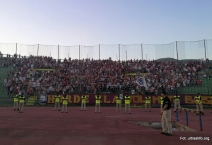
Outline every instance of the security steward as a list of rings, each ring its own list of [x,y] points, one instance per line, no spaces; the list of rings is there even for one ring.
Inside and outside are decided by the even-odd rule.
[[[170,136],[172,135],[172,131],[171,118],[171,102],[167,95],[166,96],[166,92],[164,90],[161,94],[161,95],[164,99],[163,100],[163,107],[161,113],[160,113],[162,116],[161,122],[162,126],[163,132],[160,133],[162,134],[166,134],[164,135]]]
[[[176,112],[176,109],[181,107],[180,104],[180,97],[177,92],[176,95],[174,97],[174,112]],[[181,113],[181,110],[180,111]]]
[[[164,99],[161,95],[160,100],[160,106],[162,112],[163,106],[163,99]]]
[[[19,110],[18,107],[19,96],[14,94],[13,98],[14,102],[14,111],[18,110],[17,111]]]
[[[62,114],[65,110],[65,113],[68,113],[67,108],[68,103],[68,99],[65,93],[62,98],[62,112],[61,112]]]
[[[59,112],[60,110],[60,102],[61,96],[57,93],[58,94],[54,96],[55,100],[55,104],[54,111],[56,111],[57,107]]]
[[[203,109],[202,100],[199,92],[196,97],[195,95],[196,110],[198,112],[200,112],[204,117]],[[198,115],[198,113],[195,114]]]
[[[121,99],[119,95],[120,94],[117,94],[116,99],[116,113],[118,109],[119,109],[121,113]]]
[[[87,96],[83,95],[81,97],[81,111],[84,111],[82,110],[86,111],[86,104]]]
[[[96,101],[95,102],[95,114],[97,112],[101,113],[101,97],[98,93],[95,97]]]
[[[128,109],[129,114],[131,114],[130,105],[130,96],[128,94],[124,97],[125,99],[125,109],[124,113],[125,115]]]
[[[151,99],[149,95],[148,96],[148,92],[147,95],[145,98],[145,112],[146,112],[148,107],[149,111],[150,112],[151,112],[150,107],[151,109]]]
[[[25,100],[25,95],[24,97],[23,92],[20,96],[19,94],[19,113],[23,113],[24,104]]]

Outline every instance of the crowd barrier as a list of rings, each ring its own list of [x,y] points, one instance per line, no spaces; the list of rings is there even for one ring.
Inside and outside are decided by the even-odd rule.
[[[199,120],[200,131],[204,130],[203,129],[202,124],[202,115],[200,111],[197,111],[193,109],[181,108],[177,108],[176,111],[176,121],[178,122],[180,120],[178,116],[178,111],[182,111],[181,110],[186,112],[186,124],[188,127],[188,112],[189,112],[193,113],[198,114]]]

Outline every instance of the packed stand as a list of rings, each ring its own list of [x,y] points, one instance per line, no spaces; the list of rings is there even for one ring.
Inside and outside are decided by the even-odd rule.
[[[184,86],[197,85],[199,80],[198,77],[198,72],[207,68],[207,65],[198,61],[191,61],[186,63],[165,61],[165,62],[160,61],[132,60],[127,61],[98,60],[87,59],[81,60],[64,59],[63,61],[57,61],[49,57],[38,56],[40,57],[31,56],[28,58],[13,58],[12,61],[14,68],[8,72],[8,79],[4,82],[8,90],[8,94],[25,92],[25,94],[30,95],[41,92],[49,94],[55,94],[56,92],[73,94],[76,93],[94,93],[98,92],[105,93],[118,93],[121,91],[130,93],[133,89],[137,93],[143,93],[146,89],[146,88],[137,84],[136,80],[143,75],[146,81],[149,93],[156,93],[164,89],[168,92],[174,93],[179,87]]]

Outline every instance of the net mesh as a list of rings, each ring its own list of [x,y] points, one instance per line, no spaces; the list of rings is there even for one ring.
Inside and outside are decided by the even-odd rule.
[[[53,45],[44,45],[40,44],[32,45],[28,45],[12,43],[8,44],[4,43],[0,43],[0,49],[1,53],[5,55],[8,54],[13,55],[16,53],[22,56],[28,56],[32,55],[37,56],[50,56],[56,59],[63,59],[67,58],[78,59],[84,59],[88,58],[93,59],[107,59],[111,58],[111,59],[116,61],[121,60],[132,60],[136,59],[155,60],[165,58],[170,58],[182,60],[187,59],[204,59],[208,58],[210,61],[212,58],[212,40],[187,41],[179,41],[168,44],[142,44],[122,45],[124,44],[105,45],[101,44],[101,45],[88,46],[82,45],[67,46]]]
[[[120,50],[121,60],[131,60],[138,59],[142,59],[142,45],[140,44],[133,44],[131,45],[120,45]]]
[[[58,46],[56,45],[45,45],[39,44],[38,52],[38,56],[46,56],[51,57],[57,59],[58,59]]]
[[[205,44],[206,48],[206,57],[211,60],[212,58],[212,40],[207,40]]]
[[[4,43],[0,43],[0,51],[1,53],[6,55],[7,54],[14,55],[16,52],[16,43],[8,43],[10,44]]]
[[[119,45],[117,44],[115,45],[100,45],[100,59],[107,59],[111,58],[113,60],[118,61],[119,59]]]
[[[75,59],[79,59],[79,45],[74,45],[76,46],[59,46],[59,59],[66,59],[64,58],[69,59],[67,58]]]
[[[96,60],[100,58],[98,57],[99,55],[99,46],[98,45],[92,46],[87,46],[81,45],[80,48],[80,59],[95,59]]]
[[[157,57],[156,52],[156,48],[155,50],[156,46],[157,45],[151,44],[144,44],[143,47],[143,59],[146,60],[151,60],[156,59],[156,55]]]
[[[36,45],[29,45],[21,44],[17,44],[17,54],[21,54],[23,56],[28,56],[32,55],[37,56],[38,44]]]

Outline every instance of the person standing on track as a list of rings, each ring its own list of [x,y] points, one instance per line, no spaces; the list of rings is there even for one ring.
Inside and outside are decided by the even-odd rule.
[[[175,113],[178,107],[179,110],[181,106],[180,105],[180,97],[176,91],[176,95],[174,97],[174,111]],[[180,111],[181,113],[181,110]]]
[[[162,112],[163,109],[163,99],[164,99],[161,95],[160,100],[160,106]]]
[[[150,112],[151,112],[150,107],[151,109],[151,99],[149,95],[149,94],[148,92],[145,98],[145,112],[146,112],[148,107],[149,111]]]
[[[101,97],[97,92],[97,95],[95,97],[96,100],[95,105],[95,114],[98,110],[99,113],[101,113]]]
[[[116,99],[116,113],[118,109],[119,109],[121,113],[121,99],[119,95],[120,94],[117,94]]]
[[[160,133],[163,134],[170,136],[172,135],[172,131],[171,118],[171,102],[167,95],[166,96],[166,92],[164,90],[161,94],[161,95],[164,99],[163,100],[163,108],[160,114],[162,115],[161,124],[162,124],[162,128],[163,132]]]
[[[86,104],[87,96],[86,95],[82,95],[81,98],[81,111],[84,111],[82,110],[86,111]]]
[[[57,95],[54,96],[55,100],[55,104],[54,111],[56,111],[57,107],[59,112],[60,110],[60,101],[61,97],[57,91]]]
[[[204,117],[203,109],[202,100],[199,92],[196,97],[195,95],[196,110],[198,112],[200,112]],[[197,115],[199,114],[197,113],[196,113]]]
[[[23,93],[20,95],[19,96],[19,113],[23,113],[24,104],[25,100],[25,97]]]
[[[61,112],[62,114],[65,110],[65,113],[68,113],[67,108],[68,103],[68,99],[65,93],[62,98],[62,112]]]
[[[20,110],[17,108],[19,108],[18,104],[19,98],[18,100],[19,96],[16,94],[15,93],[13,97],[14,103],[14,111],[18,110],[16,111]]]
[[[123,98],[125,98],[125,109],[124,113],[125,115],[128,109],[129,114],[131,114],[130,105],[130,100],[131,102],[130,97],[127,92],[127,95]]]

